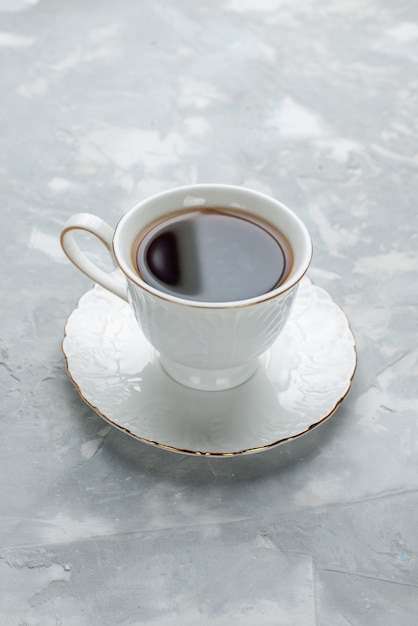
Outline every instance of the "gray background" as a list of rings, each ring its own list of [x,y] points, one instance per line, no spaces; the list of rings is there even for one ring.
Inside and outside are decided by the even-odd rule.
[[[214,0],[210,2],[109,0],[0,0],[0,52],[1,74],[0,125],[1,256],[0,413],[0,623],[9,626],[105,626],[114,624],[268,626],[416,625],[418,618],[418,505],[417,342],[418,5],[413,0]],[[82,402],[68,379],[60,347],[65,321],[90,282],[70,265],[57,245],[60,229],[74,211],[96,212],[112,224],[137,200],[170,187],[196,182],[222,182],[244,185],[270,193],[298,211],[310,229],[316,247],[310,277],[329,292],[348,315],[357,340],[359,364],[352,392],[329,424],[298,442],[258,455],[228,459],[205,459],[172,454],[137,442],[111,428]]]

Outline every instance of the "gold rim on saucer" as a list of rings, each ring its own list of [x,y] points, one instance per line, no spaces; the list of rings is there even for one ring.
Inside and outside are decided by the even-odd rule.
[[[251,379],[237,388],[218,392],[204,392],[186,388],[173,381],[163,370],[156,354],[139,329],[129,305],[97,285],[82,296],[66,322],[62,347],[68,375],[84,402],[111,425],[138,440],[165,450],[197,456],[226,457],[261,452],[300,437],[323,423],[333,415],[350,391],[357,364],[356,344],[347,317],[325,290],[315,285],[306,276],[301,282],[292,314],[282,334],[270,350],[265,362]]]

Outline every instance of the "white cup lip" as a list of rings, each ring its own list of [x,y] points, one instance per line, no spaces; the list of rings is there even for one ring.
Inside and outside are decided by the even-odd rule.
[[[293,289],[300,281],[306,273],[312,260],[313,250],[312,240],[305,224],[293,211],[280,201],[264,193],[243,186],[228,184],[202,183],[176,187],[148,196],[131,207],[120,219],[115,228],[112,244],[114,256],[119,267],[129,281],[152,295],[168,302],[193,308],[216,309],[225,309],[246,307],[269,301]],[[123,253],[120,249],[121,234],[129,217],[150,202],[154,202],[176,193],[202,193],[215,189],[220,191],[245,193],[276,206],[289,215],[298,228],[303,237],[305,250],[300,264],[283,283],[275,289],[255,297],[235,301],[215,302],[197,301],[172,295],[154,288],[143,280],[133,268],[130,262],[130,256]]]

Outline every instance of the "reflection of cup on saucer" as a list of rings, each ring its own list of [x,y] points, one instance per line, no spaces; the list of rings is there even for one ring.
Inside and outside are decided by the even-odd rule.
[[[93,280],[129,303],[145,336],[159,353],[162,366],[173,379],[187,386],[203,390],[227,389],[240,384],[252,376],[260,363],[259,357],[275,342],[288,318],[299,282],[308,269],[312,253],[312,245],[307,229],[297,216],[277,200],[251,190],[227,185],[193,185],[158,194],[139,203],[124,215],[114,230],[98,217],[87,214],[77,214],[70,218],[61,234],[61,244],[69,259]],[[99,238],[109,250],[117,266],[125,277],[125,282],[96,266],[79,248],[73,235],[76,230],[86,231]]]

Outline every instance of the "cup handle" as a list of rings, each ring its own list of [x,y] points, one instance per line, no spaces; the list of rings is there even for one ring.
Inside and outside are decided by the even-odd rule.
[[[114,231],[105,221],[94,215],[86,213],[78,213],[69,218],[61,234],[60,243],[65,254],[74,265],[96,283],[127,302],[128,298],[126,286],[109,273],[101,269],[88,258],[81,250],[75,241],[74,236],[74,231],[80,230],[91,234],[96,237],[104,244],[116,265],[113,253],[112,244]]]

